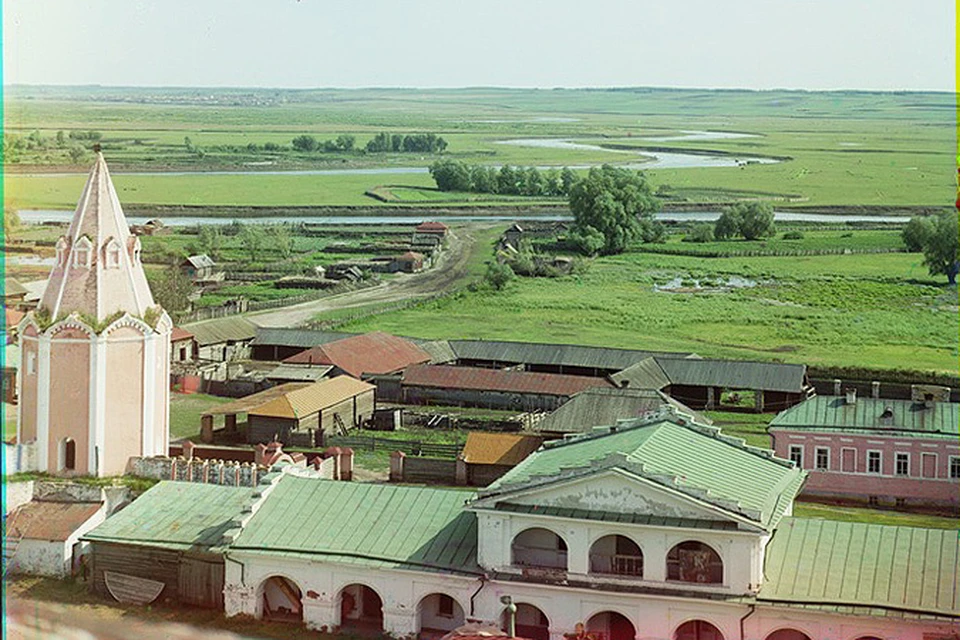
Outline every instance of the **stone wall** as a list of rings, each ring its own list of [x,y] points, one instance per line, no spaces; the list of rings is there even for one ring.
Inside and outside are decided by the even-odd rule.
[[[200,459],[187,460],[183,458],[152,457],[150,458],[131,458],[131,469],[134,476],[161,480],[172,480],[233,486],[253,487],[257,485],[259,479],[267,470],[251,463]]]

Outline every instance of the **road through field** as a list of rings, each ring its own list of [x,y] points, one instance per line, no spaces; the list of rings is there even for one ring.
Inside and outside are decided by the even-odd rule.
[[[455,232],[449,231],[445,249],[436,264],[423,272],[412,274],[398,274],[396,278],[374,287],[345,293],[287,307],[250,314],[247,318],[261,327],[292,327],[307,323],[318,314],[327,311],[352,308],[373,304],[387,304],[427,297],[450,290],[467,275],[469,259],[476,242],[475,227],[461,227]]]

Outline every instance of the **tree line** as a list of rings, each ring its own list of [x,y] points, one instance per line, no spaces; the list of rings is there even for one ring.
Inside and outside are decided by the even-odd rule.
[[[470,165],[457,160],[445,159],[434,162],[430,168],[431,175],[441,191],[454,191],[508,195],[561,197],[568,195],[572,186],[579,178],[575,172],[568,168],[541,171],[535,167],[513,167],[507,164],[499,168],[480,165]]]
[[[448,144],[443,138],[432,133],[418,134],[391,134],[382,131],[365,144],[365,150],[370,153],[392,152],[421,153],[441,153],[447,148]]]

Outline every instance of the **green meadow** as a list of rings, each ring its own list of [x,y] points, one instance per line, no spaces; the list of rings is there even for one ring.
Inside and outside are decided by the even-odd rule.
[[[363,194],[392,185],[396,202],[419,206],[460,204],[476,199],[439,197],[422,187],[434,186],[428,175],[395,173],[356,175],[256,175],[257,170],[426,167],[441,155],[419,153],[297,152],[289,148],[293,138],[304,133],[323,140],[351,134],[360,148],[376,134],[437,133],[449,143],[442,157],[493,165],[554,166],[636,162],[654,149],[782,158],[783,162],[723,168],[651,169],[648,176],[671,201],[705,203],[724,202],[743,197],[769,198],[782,206],[946,207],[953,202],[956,140],[954,96],[944,93],[902,93],[767,91],[761,92],[646,89],[584,90],[462,89],[457,90],[206,90],[13,87],[5,95],[6,206],[21,208],[71,207],[75,202],[80,177],[32,174],[84,170],[90,161],[89,151],[74,163],[66,150],[51,143],[58,131],[97,131],[114,172],[240,170],[247,175],[117,176],[125,204],[271,205],[375,205],[380,202]],[[517,138],[559,138],[601,148],[566,149],[499,144]],[[703,130],[745,134],[750,136],[707,140],[656,140]],[[46,142],[31,149],[12,150],[12,136],[27,137],[33,132]],[[262,147],[269,142],[280,149],[268,152]]]

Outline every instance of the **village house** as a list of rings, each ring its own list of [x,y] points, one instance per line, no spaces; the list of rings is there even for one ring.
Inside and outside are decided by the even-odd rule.
[[[393,258],[391,262],[391,270],[407,273],[416,273],[424,269],[425,265],[425,258],[423,254],[412,251],[408,251]]]
[[[457,484],[482,487],[493,483],[520,463],[540,447],[544,438],[531,435],[499,433],[487,433],[471,431],[468,435],[461,454],[457,461],[462,470],[458,468]]]
[[[412,365],[431,361],[431,355],[411,341],[381,332],[375,332],[367,334],[356,335],[316,346],[284,359],[284,364],[323,365],[333,366],[335,374],[345,374],[358,378],[364,375],[387,374],[402,371]]]
[[[346,375],[331,378],[290,390],[258,406],[248,409],[247,440],[251,443],[269,442],[276,440],[286,445],[310,447],[323,444],[323,435],[345,434],[350,430],[355,429],[372,417],[375,406],[375,386]]]
[[[603,378],[533,372],[444,365],[412,365],[407,367],[400,379],[400,391],[401,401],[406,404],[434,404],[450,406],[468,406],[523,411],[552,411],[583,390],[595,387],[613,387],[612,383]]]
[[[73,575],[80,562],[81,552],[80,537],[104,521],[107,512],[103,502],[60,501],[54,500],[32,500],[15,509],[6,516],[4,523],[4,546],[9,557],[5,557],[5,572],[65,578]]]
[[[224,272],[216,270],[216,264],[207,254],[202,254],[187,257],[180,264],[180,269],[183,274],[193,282],[198,285],[203,285],[222,282],[224,278]]]
[[[415,231],[415,237],[419,235],[430,235],[445,238],[449,231],[449,227],[445,223],[434,221],[425,221],[416,226]]]
[[[242,316],[233,316],[192,323],[183,328],[193,334],[197,349],[195,359],[214,362],[226,362],[250,358],[250,346],[256,335],[256,325]]]
[[[194,361],[198,356],[198,346],[195,340],[194,334],[180,327],[174,327],[171,333],[171,363],[186,363]]]
[[[916,385],[912,400],[883,399],[878,397],[861,398],[852,388],[844,395],[813,397],[779,414],[768,427],[776,453],[811,472],[802,496],[835,501],[867,503],[873,505],[949,510],[953,515],[960,504],[960,444],[957,432],[960,416],[957,403],[949,402],[949,389]]]

